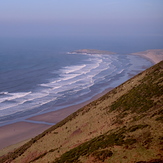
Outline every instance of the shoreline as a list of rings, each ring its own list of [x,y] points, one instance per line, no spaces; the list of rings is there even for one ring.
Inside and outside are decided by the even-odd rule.
[[[93,101],[99,98],[114,88],[109,88],[98,94],[89,100],[82,103],[67,107],[64,108],[59,110],[53,111],[46,113],[41,114],[34,116],[31,117],[21,121],[6,125],[0,127],[0,132],[4,134],[0,134],[0,144],[0,156],[4,155],[5,154],[14,150],[14,149],[19,147],[26,143],[27,141],[41,133],[52,126],[61,121],[71,114],[88,104]],[[43,122],[42,124],[38,122]],[[51,122],[51,126],[50,124]]]
[[[21,121],[23,122],[18,122],[8,125],[0,127],[0,145],[0,157],[1,155],[1,154],[4,150],[12,145],[15,145],[26,140],[30,139],[35,136],[41,133],[45,130],[49,128],[50,127],[49,125],[41,124],[34,124],[34,122],[31,126],[31,123]],[[15,149],[13,146],[13,150]]]
[[[53,111],[49,111],[51,112],[41,114],[28,118],[27,120],[37,121],[41,121],[49,123],[55,123],[55,124],[66,118],[68,116],[81,108],[85,106],[91,102],[96,100],[104,95],[108,92],[112,90],[114,88],[107,88],[107,89],[91,98],[91,99],[81,103],[67,107],[64,108],[59,110]]]
[[[52,125],[57,123],[61,121],[68,116],[79,109],[86,105],[102,96],[114,88],[109,88],[100,93],[89,100],[79,104],[73,105],[69,107],[66,107],[62,109],[41,114],[28,118],[23,121],[21,121],[3,126],[0,127],[0,130],[2,134],[0,136],[0,147],[0,156],[4,154],[6,152],[4,151],[10,152],[19,147],[25,143],[33,137],[34,137],[41,133],[52,126]],[[158,63],[159,61],[163,60],[163,50],[161,49],[158,49],[154,50],[148,50],[143,52],[135,53],[130,53],[133,55],[138,55],[149,60],[154,64]],[[44,123],[39,123],[42,122]]]
[[[130,53],[133,55],[137,55],[144,58],[149,60],[154,64],[156,64],[163,60],[163,49],[150,49],[152,50],[148,50],[140,52],[134,53]]]

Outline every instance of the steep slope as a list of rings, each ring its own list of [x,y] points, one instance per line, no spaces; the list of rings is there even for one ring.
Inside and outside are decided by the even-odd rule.
[[[1,158],[1,162],[19,162],[23,163],[28,162],[40,163],[53,162],[59,163],[66,162],[66,163],[79,162],[91,163],[92,162],[109,162],[114,163],[123,162],[130,163],[135,162],[140,163],[155,162],[163,162],[163,61],[143,72],[114,89],[102,97],[82,108],[65,119],[36,137],[13,153]]]

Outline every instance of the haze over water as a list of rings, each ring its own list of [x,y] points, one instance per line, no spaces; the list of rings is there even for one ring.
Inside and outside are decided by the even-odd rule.
[[[38,0],[34,1],[30,0],[25,2],[7,0],[0,2],[0,121],[1,125],[6,124],[7,121],[13,122],[19,118],[54,110],[60,109],[68,106],[80,103],[89,99],[108,88],[117,86],[131,77],[151,66],[151,62],[138,56],[126,55],[133,52],[137,52],[152,49],[163,49],[163,0],[139,0],[135,1],[131,0],[127,0],[115,1],[111,0],[97,1],[90,0],[76,1],[72,0],[68,1],[49,1]],[[114,55],[93,55],[67,54],[67,52],[78,49],[95,49],[112,51],[118,53]]]
[[[75,49],[75,40],[71,40],[71,46],[67,42],[65,50],[60,48],[63,44],[54,40],[45,40],[40,43],[30,40],[22,42],[18,40],[14,42],[15,46],[9,46],[9,48],[1,48],[0,53],[0,106],[0,120],[2,124],[6,124],[5,122],[16,120],[24,117],[51,111],[74,105],[89,100],[96,95],[108,88],[112,88],[117,86],[139,72],[152,65],[151,62],[138,56],[128,55],[117,53],[119,54],[105,55],[92,55],[70,54],[66,53]],[[97,45],[100,46],[104,46],[102,42]],[[92,46],[88,41],[87,45]],[[104,49],[108,49],[107,45]]]

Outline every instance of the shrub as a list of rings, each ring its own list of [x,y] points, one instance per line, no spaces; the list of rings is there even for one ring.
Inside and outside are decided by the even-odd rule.
[[[91,155],[93,156],[97,159],[103,162],[106,160],[104,159],[108,159],[107,158],[112,156],[113,154],[113,152],[107,149],[106,150],[96,151]]]
[[[138,124],[140,125],[135,125],[130,127],[128,130],[129,132],[133,132],[139,129],[142,129],[149,126],[147,124],[145,125]]]

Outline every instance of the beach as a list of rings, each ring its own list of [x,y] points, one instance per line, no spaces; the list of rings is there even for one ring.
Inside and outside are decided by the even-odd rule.
[[[131,53],[134,55],[138,55],[147,59],[148,59],[155,64],[163,60],[163,50],[161,49],[151,49],[153,50],[149,50],[141,52],[135,53]]]
[[[15,123],[11,124],[0,127],[0,137],[0,147],[0,156],[7,152],[11,151],[27,142],[27,141],[41,133],[52,126],[52,124],[55,124],[59,122],[74,112],[86,105],[102,96],[114,88],[110,88],[97,95],[91,99],[87,101],[80,104],[75,105],[62,109],[43,114],[38,115],[25,120],[26,121],[22,121]],[[49,124],[48,126],[48,123],[52,123],[51,125]],[[42,125],[41,123],[42,121]],[[47,125],[46,123],[47,121]]]
[[[7,146],[15,144],[31,138],[39,134],[43,131],[50,127],[49,126],[49,125],[32,123],[24,122],[17,122],[12,124],[0,127],[0,142],[0,147],[1,149]]]
[[[1,131],[0,138],[0,148],[0,155],[2,155],[6,149],[6,147],[11,146],[10,151],[14,150],[15,148],[21,145],[31,138],[34,137],[50,127],[54,124],[58,123],[72,113],[76,111],[82,107],[95,100],[105,94],[113,88],[109,88],[97,95],[91,99],[85,102],[62,109],[59,110],[46,113],[31,117],[27,119],[26,120],[11,124],[0,127],[0,133]],[[163,50],[149,50],[151,51],[147,51],[138,53],[134,53],[131,55],[138,55],[146,58],[153,62],[154,64],[157,63],[163,59]],[[17,144],[17,146],[12,145]],[[19,144],[16,143],[21,143]]]

